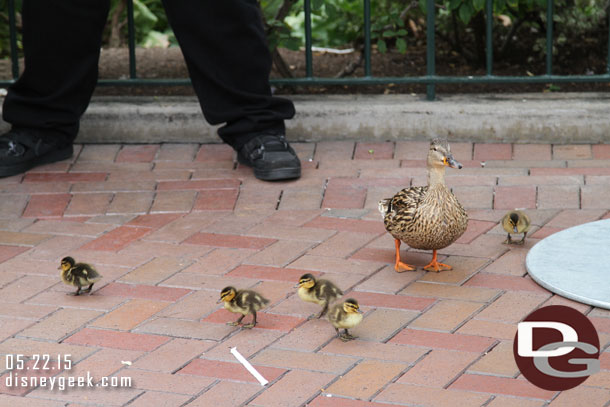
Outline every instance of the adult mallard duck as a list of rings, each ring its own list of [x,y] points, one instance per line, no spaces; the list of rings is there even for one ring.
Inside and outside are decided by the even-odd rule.
[[[468,217],[463,207],[445,184],[444,178],[446,166],[459,169],[463,166],[453,158],[447,142],[436,139],[431,142],[427,157],[428,179],[428,185],[405,188],[391,198],[380,200],[379,209],[383,216],[386,230],[395,238],[395,248],[396,252],[395,271],[400,272],[416,269],[400,261],[400,250],[401,241],[416,249],[433,250],[433,260],[423,268],[429,271],[451,270],[452,266],[437,262],[437,250],[447,247],[460,237],[467,229]]]

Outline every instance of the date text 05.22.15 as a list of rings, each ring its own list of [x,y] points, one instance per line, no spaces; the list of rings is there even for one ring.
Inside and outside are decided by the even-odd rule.
[[[7,354],[5,357],[6,362],[5,367],[8,370],[70,370],[72,366],[71,354],[60,355],[62,354],[53,355],[45,354],[32,354],[30,357],[22,354]]]

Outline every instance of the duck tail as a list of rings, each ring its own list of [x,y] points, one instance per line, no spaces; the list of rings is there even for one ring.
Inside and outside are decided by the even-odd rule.
[[[386,214],[390,212],[391,212],[392,208],[391,206],[392,198],[387,198],[379,201],[378,206],[379,211],[382,215],[383,218],[385,218]]]

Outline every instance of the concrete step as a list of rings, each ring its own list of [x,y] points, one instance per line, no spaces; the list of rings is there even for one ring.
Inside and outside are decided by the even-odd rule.
[[[528,94],[478,94],[441,96],[435,101],[426,101],[423,95],[291,95],[297,110],[296,116],[287,123],[287,135],[290,141],[351,140],[370,141],[401,140],[427,140],[434,136],[448,136],[452,141],[567,144],[574,143],[597,143],[610,141],[610,93],[532,93]],[[192,97],[95,97],[81,121],[81,130],[76,142],[83,143],[140,143],[181,142],[218,143],[217,128],[206,123],[196,98]],[[0,121],[0,131],[8,129],[8,124]]]

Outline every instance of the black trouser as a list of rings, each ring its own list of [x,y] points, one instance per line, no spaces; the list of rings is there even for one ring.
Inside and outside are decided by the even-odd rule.
[[[218,130],[222,140],[238,149],[254,135],[269,131],[284,131],[284,119],[290,119],[294,114],[294,107],[291,101],[271,95],[268,79],[271,63],[257,0],[163,0],[167,15],[183,52],[194,88],[207,121],[212,124],[227,123]],[[15,84],[10,87],[3,106],[3,118],[15,128],[31,128],[45,130],[49,134],[63,135],[69,141],[73,141],[78,132],[80,118],[86,109],[97,82],[99,57],[102,33],[109,10],[109,0],[23,0],[23,41],[25,57],[25,71]]]

